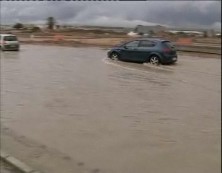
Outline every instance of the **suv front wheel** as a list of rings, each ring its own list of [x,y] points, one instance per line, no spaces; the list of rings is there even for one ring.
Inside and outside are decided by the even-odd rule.
[[[155,65],[159,65],[160,63],[160,58],[156,55],[152,55],[150,58],[149,62],[151,63],[149,64]]]
[[[110,56],[111,59],[114,60],[119,60],[119,54],[118,54],[115,52],[113,52]]]

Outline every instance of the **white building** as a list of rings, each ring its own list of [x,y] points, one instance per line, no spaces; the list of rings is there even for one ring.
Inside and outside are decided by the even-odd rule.
[[[134,32],[141,34],[149,34],[153,33],[156,34],[154,33],[164,32],[168,30],[166,27],[160,25],[148,26],[138,25],[134,30]]]

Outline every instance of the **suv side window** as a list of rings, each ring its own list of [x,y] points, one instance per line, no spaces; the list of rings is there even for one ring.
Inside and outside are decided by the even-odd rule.
[[[139,41],[134,41],[130,42],[124,45],[128,48],[138,47]]]
[[[155,47],[156,43],[153,41],[145,40],[141,40],[143,41],[140,41],[139,47]]]

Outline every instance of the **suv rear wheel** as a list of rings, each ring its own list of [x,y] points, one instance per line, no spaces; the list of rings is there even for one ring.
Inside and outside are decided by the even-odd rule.
[[[151,63],[149,64],[155,65],[159,65],[160,63],[160,58],[156,55],[152,55],[150,58],[149,62]]]

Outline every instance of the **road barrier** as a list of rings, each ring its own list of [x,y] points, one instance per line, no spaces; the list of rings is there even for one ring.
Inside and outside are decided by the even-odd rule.
[[[219,44],[200,43],[196,43],[192,38],[180,38],[174,43],[176,46],[178,51],[195,52],[199,53],[203,53],[216,54],[221,55],[221,45]]]
[[[193,39],[191,38],[179,38],[176,43],[178,45],[192,45],[193,41]]]
[[[56,41],[63,41],[64,39],[64,35],[55,35],[54,37],[53,35],[53,40]]]
[[[23,173],[40,173],[39,171],[35,170],[26,164],[22,162],[16,158],[3,151],[1,151],[0,154],[0,158],[4,161],[11,165],[22,172]]]
[[[216,54],[221,55],[221,47],[206,46],[202,46],[186,45],[180,45],[176,44],[177,50],[179,51],[190,52],[203,53]]]

